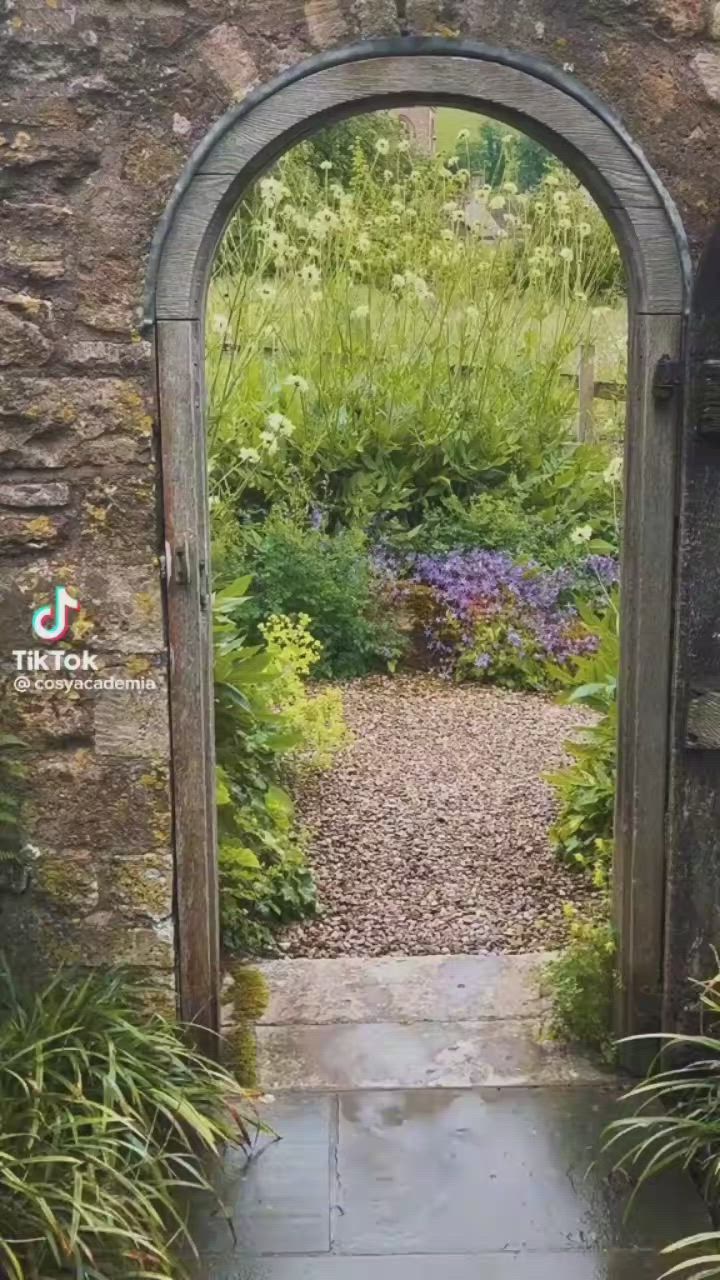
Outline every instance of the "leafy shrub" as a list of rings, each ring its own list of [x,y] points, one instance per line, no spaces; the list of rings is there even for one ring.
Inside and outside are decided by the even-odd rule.
[[[377,597],[376,583],[364,536],[358,531],[339,531],[334,537],[319,528],[303,527],[291,518],[278,514],[271,517],[265,525],[246,533],[244,564],[253,575],[253,598],[249,603],[248,618],[257,625],[272,615],[307,616],[313,635],[323,648],[315,667],[316,676],[346,678],[387,666],[397,657],[401,642],[389,619],[382,614]]]
[[[552,999],[551,1032],[559,1038],[585,1045],[598,1051],[610,1062],[615,1054],[611,1035],[615,945],[613,932],[605,914],[584,918],[569,904],[564,908],[569,925],[569,939],[565,948],[546,966],[544,977]]]
[[[248,577],[234,582],[214,596],[215,706],[221,920],[225,944],[234,950],[255,951],[273,948],[272,929],[315,910],[315,886],[305,864],[302,836],[296,824],[292,799],[280,782],[283,758],[301,743],[301,732],[287,724],[272,698],[277,676],[270,669],[270,658],[264,646],[246,644],[239,617],[247,601]]]
[[[607,1131],[607,1147],[623,1146],[617,1166],[629,1173],[637,1189],[668,1167],[690,1168],[702,1180],[704,1194],[711,1204],[717,1205],[720,1186],[720,973],[700,984],[703,1024],[700,1035],[661,1034],[632,1037],[632,1041],[656,1041],[661,1051],[645,1079],[626,1095],[638,1103],[637,1112],[614,1123]],[[712,1231],[679,1241],[665,1249],[670,1268],[664,1275],[682,1275],[688,1280],[709,1280],[720,1275],[720,1232]],[[675,1055],[680,1064],[668,1068],[666,1057]],[[679,1253],[686,1255],[676,1266],[671,1265]]]
[[[573,756],[573,763],[547,776],[555,789],[561,808],[549,835],[559,857],[589,872],[598,885],[607,885],[612,853],[617,748],[617,679],[619,660],[619,616],[615,597],[610,597],[604,616],[599,617],[584,606],[579,607],[587,626],[600,638],[596,651],[581,659],[571,675],[559,675],[570,688],[563,698],[567,703],[581,705],[596,713],[596,723],[578,730],[576,741],[566,742],[566,750]]]
[[[221,920],[225,944],[233,950],[254,953],[273,949],[275,929],[313,913],[316,906],[315,886],[305,861],[304,837],[296,819],[293,800],[285,784],[294,768],[326,767],[346,739],[341,700],[333,690],[308,698],[302,680],[321,655],[304,621],[274,616],[266,627],[267,644],[248,646],[242,620],[248,605],[249,578],[245,576],[216,593],[214,600],[215,702]]]
[[[17,990],[5,969],[0,975],[0,1261],[7,1280],[34,1280],[74,1276],[89,1280],[178,1280],[187,1273],[176,1254],[188,1240],[180,1195],[190,1188],[208,1188],[202,1161],[219,1153],[223,1142],[248,1141],[248,1127],[239,1104],[231,1115],[227,1097],[239,1095],[235,1078],[188,1047],[178,1026],[152,1010],[158,994],[127,972],[116,969],[87,975],[61,970],[43,990],[29,994]]]

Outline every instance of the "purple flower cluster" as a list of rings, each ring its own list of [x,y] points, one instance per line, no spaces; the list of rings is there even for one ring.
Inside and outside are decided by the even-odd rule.
[[[476,624],[489,618],[507,622],[506,643],[519,651],[525,644],[523,635],[530,639],[535,654],[542,659],[562,664],[593,649],[596,643],[579,621],[577,611],[570,602],[569,595],[576,581],[576,574],[570,567],[548,570],[534,564],[518,564],[506,552],[474,550],[435,555],[418,555],[410,562],[408,579],[416,584],[431,587],[439,602],[460,631],[462,648],[473,646]],[[438,634],[432,639],[438,656],[448,658],[447,636]]]
[[[609,589],[619,585],[619,561],[615,556],[607,555],[589,554],[580,564],[581,571],[586,575],[597,580],[603,586]]]

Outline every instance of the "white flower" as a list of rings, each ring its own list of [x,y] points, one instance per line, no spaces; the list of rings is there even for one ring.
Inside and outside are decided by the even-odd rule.
[[[488,205],[491,210],[501,210],[505,208],[506,202],[505,197],[499,193],[490,198]]]
[[[278,446],[278,440],[276,435],[268,430],[261,433],[261,439],[266,448],[266,452],[271,455],[277,452]]]
[[[592,538],[593,532],[592,526],[586,524],[578,527],[571,532],[570,539],[576,546],[589,541]]]
[[[333,166],[331,161],[326,159],[321,162],[319,166],[320,169],[326,172],[330,170]]]
[[[357,275],[362,274],[363,270],[364,270],[363,265],[358,259],[353,258],[348,261],[348,267],[353,273]]]
[[[263,436],[268,433],[272,435],[281,434],[289,435],[296,429],[294,425],[289,418],[279,412],[273,412],[268,415],[266,422],[266,431]]]
[[[560,189],[553,193],[553,201],[559,206],[565,206],[568,202],[568,198],[566,192]]]
[[[459,142],[468,140],[470,137],[470,130],[466,128],[462,128],[458,133],[455,140]]]
[[[360,252],[367,252],[371,247],[371,240],[365,233],[361,233],[358,237],[357,242],[357,246]]]
[[[414,208],[410,207],[406,207],[404,211],[404,215],[406,219],[411,220],[417,217],[417,212]]]
[[[578,226],[578,234],[584,238],[591,234],[592,229],[589,223],[585,222],[581,222]]]
[[[276,206],[287,194],[287,190],[283,183],[272,177],[268,177],[260,180],[260,192],[262,201],[271,207]]]
[[[618,455],[608,464],[603,473],[603,477],[606,483],[613,484],[618,483],[621,479],[623,468],[622,458]]]
[[[227,316],[217,315],[213,318],[212,325],[213,329],[218,335],[223,336],[227,333],[229,326],[229,322]]]
[[[453,241],[455,237],[453,231],[447,228],[443,228],[440,233],[441,238],[446,241]]]
[[[244,462],[257,463],[261,457],[257,449],[249,447],[244,447],[239,450],[239,459]]]
[[[376,152],[380,155],[387,155],[390,150],[390,141],[386,138],[382,137],[376,140],[375,147]]]
[[[572,223],[570,219],[566,218],[561,218],[558,222],[559,228],[563,230],[568,230],[572,227]]]
[[[351,314],[355,318],[360,319],[364,319],[368,317],[370,313],[370,309],[368,305],[362,304],[356,307],[355,307]]]
[[[518,192],[518,187],[516,183],[512,181],[506,181],[503,185],[503,190],[512,195],[516,195]]]
[[[401,153],[405,153],[409,151],[410,143],[407,138],[399,141],[397,145],[397,150]]]
[[[403,201],[398,198],[394,198],[391,203],[391,208],[394,212],[399,214],[403,212],[405,207]]]
[[[567,246],[566,246],[559,249],[559,257],[568,263],[572,261],[574,257],[573,249]]]
[[[405,287],[406,283],[406,277],[402,274],[397,273],[392,276],[391,286],[394,288],[401,289]]]
[[[321,278],[321,273],[317,266],[313,264],[306,264],[301,270],[300,276],[303,283],[307,285],[319,285]]]
[[[265,282],[258,285],[257,293],[264,300],[271,300],[275,295],[275,287],[270,283]]]
[[[454,155],[447,157],[446,163],[449,168],[456,168],[459,163],[458,157]]]
[[[560,180],[556,174],[551,172],[546,175],[544,180],[547,185],[558,185]]]
[[[298,374],[289,374],[285,380],[285,385],[293,388],[305,394],[309,389],[309,384],[305,378]]]

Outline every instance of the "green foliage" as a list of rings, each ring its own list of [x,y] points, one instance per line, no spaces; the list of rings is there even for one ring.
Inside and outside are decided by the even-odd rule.
[[[258,521],[280,505],[323,512],[326,531],[358,526],[375,542],[388,530],[409,531],[421,524],[434,507],[453,497],[464,505],[488,489],[524,483],[528,509],[542,513],[557,505],[564,522],[600,497],[608,448],[578,449],[572,438],[577,393],[568,375],[581,342],[593,341],[601,318],[592,304],[599,280],[618,256],[603,220],[568,173],[552,170],[531,198],[513,188],[475,193],[504,220],[507,236],[488,244],[468,220],[468,171],[450,168],[439,158],[411,157],[391,141],[388,152],[369,157],[356,147],[348,183],[331,180],[331,169],[321,184],[292,151],[259,185],[257,198],[231,224],[211,291],[208,319],[208,382],[210,393],[211,492],[231,518]]]
[[[391,621],[382,613],[365,537],[359,530],[340,530],[334,537],[320,529],[305,527],[278,512],[261,527],[246,532],[242,564],[252,572],[254,593],[247,615],[256,625],[272,614],[307,615],[313,636],[322,644],[322,654],[315,667],[316,676],[345,678],[390,665],[398,655],[401,643]]]
[[[308,694],[307,679],[323,659],[323,645],[309,632],[310,616],[301,612],[296,618],[273,614],[259,627],[265,641],[269,661],[268,668],[273,684],[271,695],[275,706],[282,708],[283,719],[291,731],[298,734],[298,744],[292,753],[292,765],[298,769],[320,770],[329,768],[336,753],[349,742],[349,734],[344,720],[342,697],[339,691],[330,689]]]
[[[308,169],[323,188],[334,182],[350,188],[358,163],[358,155],[363,159],[366,169],[371,171],[379,160],[378,141],[383,147],[385,142],[396,152],[406,135],[398,118],[384,112],[380,112],[352,117],[317,132],[290,152],[285,162],[285,172],[291,156],[291,164],[302,173]]]
[[[604,913],[584,918],[569,904],[565,909],[569,924],[569,940],[564,949],[546,966],[544,976],[552,1000],[551,1031],[557,1038],[581,1044],[597,1050],[608,1062],[615,1056],[611,1034],[615,944],[612,928]]]
[[[0,733],[0,886],[21,888],[26,874],[27,859],[23,829],[22,814],[26,797],[27,773],[23,756],[27,745],[11,733]]]
[[[346,738],[340,700],[332,690],[308,698],[301,680],[320,656],[303,620],[274,617],[267,626],[268,644],[249,645],[243,623],[248,604],[249,576],[230,584],[214,596],[215,706],[221,919],[225,944],[232,950],[251,953],[273,949],[276,928],[313,913],[316,905],[315,888],[304,859],[304,839],[286,783],[295,768],[326,767]]]
[[[493,121],[483,121],[477,132],[470,129],[461,130],[455,145],[455,155],[459,164],[493,188],[499,188],[507,181],[512,181],[521,193],[536,188],[555,163],[553,155],[527,135],[511,130]]]
[[[251,1123],[242,1116],[242,1101],[234,1107],[234,1124],[226,1100],[240,1092],[233,1076],[189,1049],[178,1026],[152,1011],[158,992],[127,972],[118,969],[86,975],[61,970],[41,992],[23,993],[16,988],[5,969],[0,975],[0,1267],[8,1280],[50,1280],[60,1276],[91,1280],[179,1280],[187,1274],[177,1254],[188,1241],[180,1195],[188,1189],[208,1189],[204,1161],[219,1154],[225,1141],[248,1143]]]
[[[702,1181],[704,1194],[711,1204],[717,1205],[720,1183],[720,973],[700,984],[703,1019],[700,1035],[662,1034],[633,1037],[632,1041],[655,1041],[661,1051],[644,1081],[634,1087],[626,1097],[637,1103],[636,1113],[612,1124],[607,1131],[607,1147],[623,1150],[617,1162],[635,1185],[635,1195],[640,1187],[669,1168],[691,1169]],[[664,1276],[681,1275],[688,1280],[709,1280],[720,1275],[720,1232],[712,1231],[679,1241],[665,1249],[669,1267]]]
[[[617,751],[617,677],[619,662],[619,617],[616,599],[611,598],[604,616],[600,617],[581,604],[580,611],[587,624],[600,637],[599,650],[579,662],[573,674],[558,673],[560,679],[571,686],[563,699],[569,703],[585,706],[597,715],[595,723],[578,731],[577,740],[566,743],[566,748],[573,757],[573,763],[550,775],[548,779],[554,786],[560,805],[559,813],[550,833],[552,843],[561,858],[589,872],[599,886],[607,885],[611,863]]]

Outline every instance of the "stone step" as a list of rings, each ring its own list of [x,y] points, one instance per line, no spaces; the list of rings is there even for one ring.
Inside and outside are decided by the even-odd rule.
[[[545,1012],[546,1002],[539,992],[539,975],[553,953],[543,952],[513,955],[447,955],[412,957],[355,957],[278,960],[260,964],[270,988],[270,1004],[262,1021],[269,1025],[349,1023],[399,1023],[537,1018]]]
[[[590,1083],[608,1078],[598,1066],[557,1044],[538,1041],[539,1029],[529,1018],[454,1022],[372,1023],[260,1025],[257,1030],[259,1079],[264,1090],[334,1090],[441,1087],[505,1086]]]

